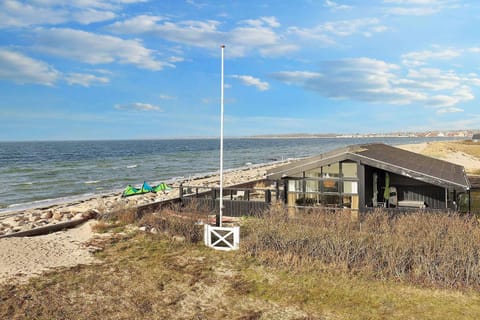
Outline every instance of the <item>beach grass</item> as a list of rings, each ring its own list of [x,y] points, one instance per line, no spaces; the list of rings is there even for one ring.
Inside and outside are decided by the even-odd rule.
[[[6,319],[285,319],[480,319],[480,295],[475,284],[460,281],[453,285],[447,283],[431,281],[426,276],[392,275],[392,266],[402,267],[402,258],[412,249],[412,245],[439,250],[435,260],[448,274],[451,258],[461,258],[465,252],[457,249],[476,250],[475,246],[454,247],[479,233],[476,222],[458,216],[450,217],[412,216],[411,221],[403,220],[403,229],[380,212],[361,228],[348,215],[338,216],[316,214],[298,215],[295,219],[279,212],[263,218],[248,218],[241,227],[241,251],[221,252],[205,247],[197,236],[186,236],[188,232],[197,233],[196,217],[189,218],[181,212],[168,211],[143,218],[140,223],[157,229],[159,233],[123,232],[96,239],[94,245],[104,249],[96,254],[99,264],[58,269],[22,284],[7,284],[0,287],[0,318]],[[351,248],[356,242],[360,251],[372,245],[376,252],[367,265],[362,266],[360,256]],[[341,258],[358,256],[358,263],[346,264]],[[452,234],[459,234],[456,241],[446,249],[440,249],[448,242],[452,243]],[[322,234],[329,234],[330,243],[317,241]],[[335,253],[340,257],[324,260],[323,254]],[[126,217],[117,216],[113,221],[126,221],[130,213],[125,210]],[[419,262],[426,260],[418,251]],[[314,255],[323,247],[322,256]],[[457,271],[462,271],[465,265],[458,265]],[[426,232],[426,223],[433,232]],[[379,233],[382,239],[371,237]],[[357,242],[359,235],[365,242]],[[305,242],[305,236],[310,237],[310,242]],[[394,249],[389,256],[387,249]]]
[[[459,141],[437,141],[433,143],[428,143],[426,147],[422,152],[422,154],[439,158],[442,158],[451,153],[463,153],[475,158],[480,158],[480,142],[475,142],[471,140],[463,140]]]

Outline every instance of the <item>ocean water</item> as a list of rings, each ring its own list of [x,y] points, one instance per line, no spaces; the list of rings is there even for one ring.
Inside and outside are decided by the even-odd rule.
[[[8,211],[37,206],[50,202],[69,200],[104,193],[119,191],[129,184],[140,186],[144,181],[154,184],[164,181],[168,182],[219,171],[219,139],[181,139],[174,140],[85,141],[19,142],[0,142],[0,213]],[[430,141],[434,138],[402,138],[349,138],[287,139],[225,139],[224,144],[224,169],[231,169],[251,164],[257,164],[291,158],[298,158],[317,154],[352,144],[380,142],[392,145]]]

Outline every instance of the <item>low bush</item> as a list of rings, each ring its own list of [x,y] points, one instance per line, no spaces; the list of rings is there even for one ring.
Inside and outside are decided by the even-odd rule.
[[[480,288],[480,229],[478,221],[474,217],[421,212],[393,216],[380,211],[365,215],[360,219],[353,219],[350,213],[329,213],[319,209],[309,213],[290,216],[278,209],[266,214],[263,219],[248,219],[243,231],[242,247],[249,255],[261,258],[265,263],[284,264],[293,268],[314,263],[339,270],[363,274],[379,278],[386,278],[451,288],[470,287]]]

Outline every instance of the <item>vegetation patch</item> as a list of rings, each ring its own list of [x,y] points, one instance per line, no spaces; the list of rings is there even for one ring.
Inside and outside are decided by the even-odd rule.
[[[322,319],[480,319],[480,296],[478,289],[479,226],[475,219],[459,216],[419,214],[391,216],[379,212],[355,221],[350,215],[330,214],[321,211],[291,216],[281,210],[273,211],[261,218],[247,218],[241,227],[241,250],[229,252],[215,251],[202,245],[195,214],[188,218],[186,211],[170,209],[147,215],[133,222],[158,232],[117,233],[94,244],[104,249],[95,255],[101,260],[100,264],[59,269],[31,280],[25,284],[8,284],[0,287],[0,318],[5,319]],[[119,225],[122,218],[110,218],[113,225]]]

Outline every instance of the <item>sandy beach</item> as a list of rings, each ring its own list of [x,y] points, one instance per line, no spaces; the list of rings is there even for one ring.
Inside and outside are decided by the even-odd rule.
[[[96,263],[86,244],[96,236],[91,227],[96,221],[91,220],[76,228],[47,235],[31,237],[14,237],[0,239],[0,283],[13,279],[20,281],[57,267],[66,267],[81,264]],[[10,213],[0,217],[0,236],[41,227],[84,218],[95,212],[109,212],[119,207],[132,206],[138,206],[158,201],[176,198],[179,196],[179,187],[180,182],[190,186],[219,187],[219,174],[213,174],[205,177],[200,177],[190,180],[176,182],[169,193],[151,193],[132,197],[122,198],[120,193],[114,193],[107,195],[101,195],[84,200],[74,202],[55,205],[45,208],[39,208]],[[438,158],[464,166],[468,172],[478,172],[480,168],[480,158],[455,149],[449,144],[434,142],[400,146],[404,149]],[[224,173],[224,186],[230,186],[263,178],[267,170],[279,165],[279,162],[242,168]]]
[[[82,264],[95,263],[87,244],[98,235],[93,232],[91,226],[95,224],[97,220],[90,220],[79,227],[42,236],[28,237],[12,237],[0,239],[0,283],[10,280],[21,281],[40,274],[44,271],[53,269],[57,267],[67,267]],[[219,174],[214,174],[178,182],[172,185],[173,189],[167,193],[153,193],[123,198],[120,193],[115,193],[93,197],[90,199],[56,205],[45,208],[39,208],[10,213],[0,218],[0,236],[66,222],[78,219],[82,219],[94,212],[108,212],[124,206],[137,206],[163,200],[173,199],[179,196],[179,186],[181,182],[188,186],[219,187]],[[263,178],[267,170],[279,165],[279,163],[252,166],[230,171],[224,173],[224,185],[229,186]]]

